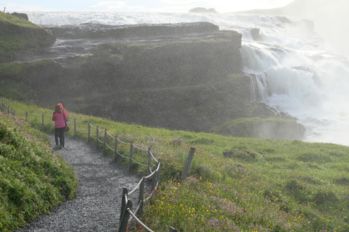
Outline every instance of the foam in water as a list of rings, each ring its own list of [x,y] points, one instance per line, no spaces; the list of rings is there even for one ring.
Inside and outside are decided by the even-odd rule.
[[[348,58],[334,54],[324,49],[323,42],[313,30],[312,24],[307,21],[292,21],[284,17],[278,17],[241,14],[210,14],[206,15],[194,14],[169,14],[161,13],[157,14],[137,13],[60,13],[29,13],[29,17],[33,22],[44,25],[78,25],[82,23],[98,23],[112,25],[173,23],[207,21],[219,25],[221,29],[236,30],[243,34],[243,45],[241,51],[244,67],[244,72],[254,78],[254,84],[253,89],[255,98],[260,100],[279,111],[285,112],[297,118],[307,129],[306,140],[310,141],[331,142],[349,145],[349,107],[347,107],[349,100],[349,63]],[[252,32],[255,28],[259,29],[258,39]]]
[[[264,102],[280,111],[285,112],[297,118],[307,128],[306,140],[311,141],[331,142],[349,145],[349,139],[346,135],[349,130],[349,124],[345,119],[349,115],[349,111],[344,105],[349,99],[348,87],[349,79],[348,59],[331,53],[323,49],[322,42],[315,34],[304,30],[304,25],[297,23],[290,22],[281,24],[279,26],[271,25],[267,28],[263,28],[263,35],[260,41],[245,40],[242,50],[242,54],[244,62],[244,68],[246,73],[253,73],[259,81],[258,90],[259,94]]]

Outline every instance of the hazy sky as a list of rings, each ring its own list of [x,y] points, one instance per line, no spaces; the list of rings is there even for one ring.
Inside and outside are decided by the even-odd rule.
[[[292,1],[293,0],[4,0],[0,2],[0,7],[2,8],[6,7],[10,11],[157,11],[186,12],[191,8],[200,6],[214,8],[221,12],[237,11],[262,8],[271,8],[283,6]]]

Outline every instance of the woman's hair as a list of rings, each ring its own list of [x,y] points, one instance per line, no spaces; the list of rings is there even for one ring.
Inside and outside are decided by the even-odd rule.
[[[62,104],[61,103],[57,103],[59,104],[56,104],[55,108],[55,112],[63,112],[63,108],[64,109]]]

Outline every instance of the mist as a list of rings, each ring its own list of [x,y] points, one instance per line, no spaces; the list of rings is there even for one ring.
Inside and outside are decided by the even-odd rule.
[[[331,1],[327,0],[296,0],[285,7],[268,10],[261,10],[253,11],[252,14],[263,15],[273,18],[284,16],[292,20],[297,30],[284,30],[276,29],[279,25],[266,27],[262,29],[263,34],[268,36],[262,40],[278,44],[288,51],[281,56],[273,51],[272,46],[265,48],[263,44],[253,42],[251,45],[245,46],[243,53],[245,57],[245,67],[250,72],[257,73],[260,95],[264,101],[270,106],[295,117],[306,127],[307,131],[305,140],[336,143],[348,145],[349,124],[347,120],[349,113],[347,106],[348,98],[349,74],[348,63],[349,47],[348,43],[349,35],[347,29],[349,2],[342,0]],[[304,23],[305,27],[297,25],[296,21]],[[263,54],[255,66],[256,60],[258,60],[259,54]],[[284,24],[284,28],[289,27]]]
[[[282,13],[296,18],[301,18],[308,19],[313,21],[315,25],[315,29],[321,36],[324,39],[327,46],[337,52],[345,55],[349,55],[349,31],[347,30],[348,26],[349,18],[348,11],[349,13],[349,1],[345,0],[296,0],[280,10]]]

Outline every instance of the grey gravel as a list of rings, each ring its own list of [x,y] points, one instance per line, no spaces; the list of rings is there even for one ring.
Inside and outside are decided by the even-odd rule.
[[[74,169],[79,182],[77,193],[77,197],[73,200],[64,203],[48,215],[47,214],[17,232],[72,232],[79,231],[94,232],[99,231],[103,232],[114,231],[118,231],[119,215],[121,204],[122,187],[126,187],[130,189],[135,186],[139,178],[128,174],[117,166],[110,157],[106,157],[100,152],[83,142],[78,140],[67,139],[66,143],[66,147],[59,151],[59,155],[63,157]]]

